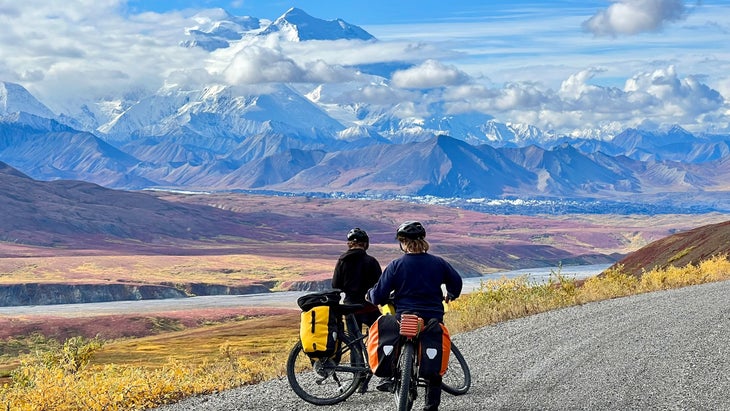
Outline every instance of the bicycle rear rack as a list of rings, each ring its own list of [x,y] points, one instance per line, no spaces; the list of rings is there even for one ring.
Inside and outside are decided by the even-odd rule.
[[[418,316],[414,314],[401,314],[400,330],[400,334],[406,337],[411,338],[417,337],[423,328],[424,323],[423,319]]]

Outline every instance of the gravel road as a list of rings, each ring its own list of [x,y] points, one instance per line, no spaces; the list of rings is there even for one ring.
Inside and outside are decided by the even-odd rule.
[[[473,380],[472,388],[466,396],[454,397],[444,393],[441,410],[730,410],[730,281],[657,292],[568,308],[507,322],[454,336],[471,367]],[[392,396],[375,391],[354,395],[343,403],[329,407],[316,407],[301,400],[291,391],[285,378],[211,395],[191,398],[179,403],[159,408],[158,411],[203,410],[217,411],[230,410],[378,410],[394,409]],[[423,403],[417,402],[414,409],[419,409]]]

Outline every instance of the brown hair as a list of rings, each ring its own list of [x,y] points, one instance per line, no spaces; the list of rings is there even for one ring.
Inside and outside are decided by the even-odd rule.
[[[401,248],[407,253],[424,253],[428,251],[429,247],[429,243],[423,238],[415,239],[411,239],[401,236],[397,239],[401,242]]]
[[[369,247],[369,242],[365,242],[361,241],[352,240],[347,242],[348,249],[361,248],[367,250]]]

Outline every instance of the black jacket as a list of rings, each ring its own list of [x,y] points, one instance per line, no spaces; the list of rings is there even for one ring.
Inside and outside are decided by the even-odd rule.
[[[342,254],[339,258],[336,264],[332,281],[332,287],[340,289],[345,292],[345,297],[344,302],[354,304],[365,304],[365,296],[367,291],[376,284],[382,273],[382,269],[377,259],[367,254],[364,249],[350,249]]]

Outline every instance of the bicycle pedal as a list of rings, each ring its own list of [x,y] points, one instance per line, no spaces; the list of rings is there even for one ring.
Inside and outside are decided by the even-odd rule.
[[[393,392],[394,388],[394,384],[392,380],[387,380],[385,381],[379,382],[376,387],[377,390],[383,392]]]

